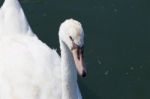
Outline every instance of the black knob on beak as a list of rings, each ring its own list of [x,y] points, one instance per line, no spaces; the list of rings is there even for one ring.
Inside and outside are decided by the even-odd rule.
[[[87,72],[85,71],[84,70],[81,76],[84,77],[88,76],[87,75]]]

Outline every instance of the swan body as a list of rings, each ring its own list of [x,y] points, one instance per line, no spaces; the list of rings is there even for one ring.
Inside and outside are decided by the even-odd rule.
[[[49,48],[45,43],[41,42],[38,38],[32,31],[27,21],[23,11],[18,1],[19,0],[5,0],[4,4],[0,9],[0,99],[82,99],[78,86],[77,81],[77,70],[80,75],[85,75],[86,71],[83,65],[82,57],[80,54],[79,48],[83,46],[84,42],[83,41],[83,35],[84,37],[83,30],[81,25],[77,20],[69,19],[62,23],[59,30],[59,36],[61,52],[61,58],[55,50]],[[72,50],[71,49],[75,45],[79,45]],[[76,54],[78,51],[78,55]]]

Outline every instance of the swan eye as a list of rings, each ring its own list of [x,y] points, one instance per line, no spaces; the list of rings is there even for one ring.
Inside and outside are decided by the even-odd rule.
[[[69,37],[72,42],[74,41],[72,37],[70,35]]]
[[[69,37],[72,42],[72,46],[73,45],[71,49],[71,50],[78,49],[80,47],[78,45],[74,43],[74,39],[70,36]]]

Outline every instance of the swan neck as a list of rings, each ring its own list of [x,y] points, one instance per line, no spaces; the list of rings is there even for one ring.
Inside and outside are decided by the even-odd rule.
[[[60,44],[62,45],[60,45],[61,47],[61,64],[63,69],[63,73],[64,75],[65,73],[64,78],[66,78],[73,81],[77,81],[77,72],[75,66],[74,60],[71,52],[67,46],[62,40]]]
[[[78,86],[77,83],[77,74],[73,59],[72,55],[69,49],[63,41],[60,41],[61,53],[61,63],[62,67],[61,65],[62,69],[61,68],[62,72],[62,99],[78,99],[77,96],[78,98],[77,91]]]

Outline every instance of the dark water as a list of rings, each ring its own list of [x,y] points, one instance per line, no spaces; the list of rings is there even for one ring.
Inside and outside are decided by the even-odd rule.
[[[79,83],[82,94],[85,99],[150,99],[150,36],[150,1],[146,0],[20,0],[21,3],[26,15],[29,22],[33,30],[39,37],[43,41],[47,43],[50,47],[59,49],[58,34],[58,29],[61,22],[68,18],[73,18],[79,20],[83,25],[85,33],[86,39],[85,52],[85,56],[88,69],[88,76],[85,80],[79,77]],[[2,4],[3,0],[1,0],[0,4]]]

